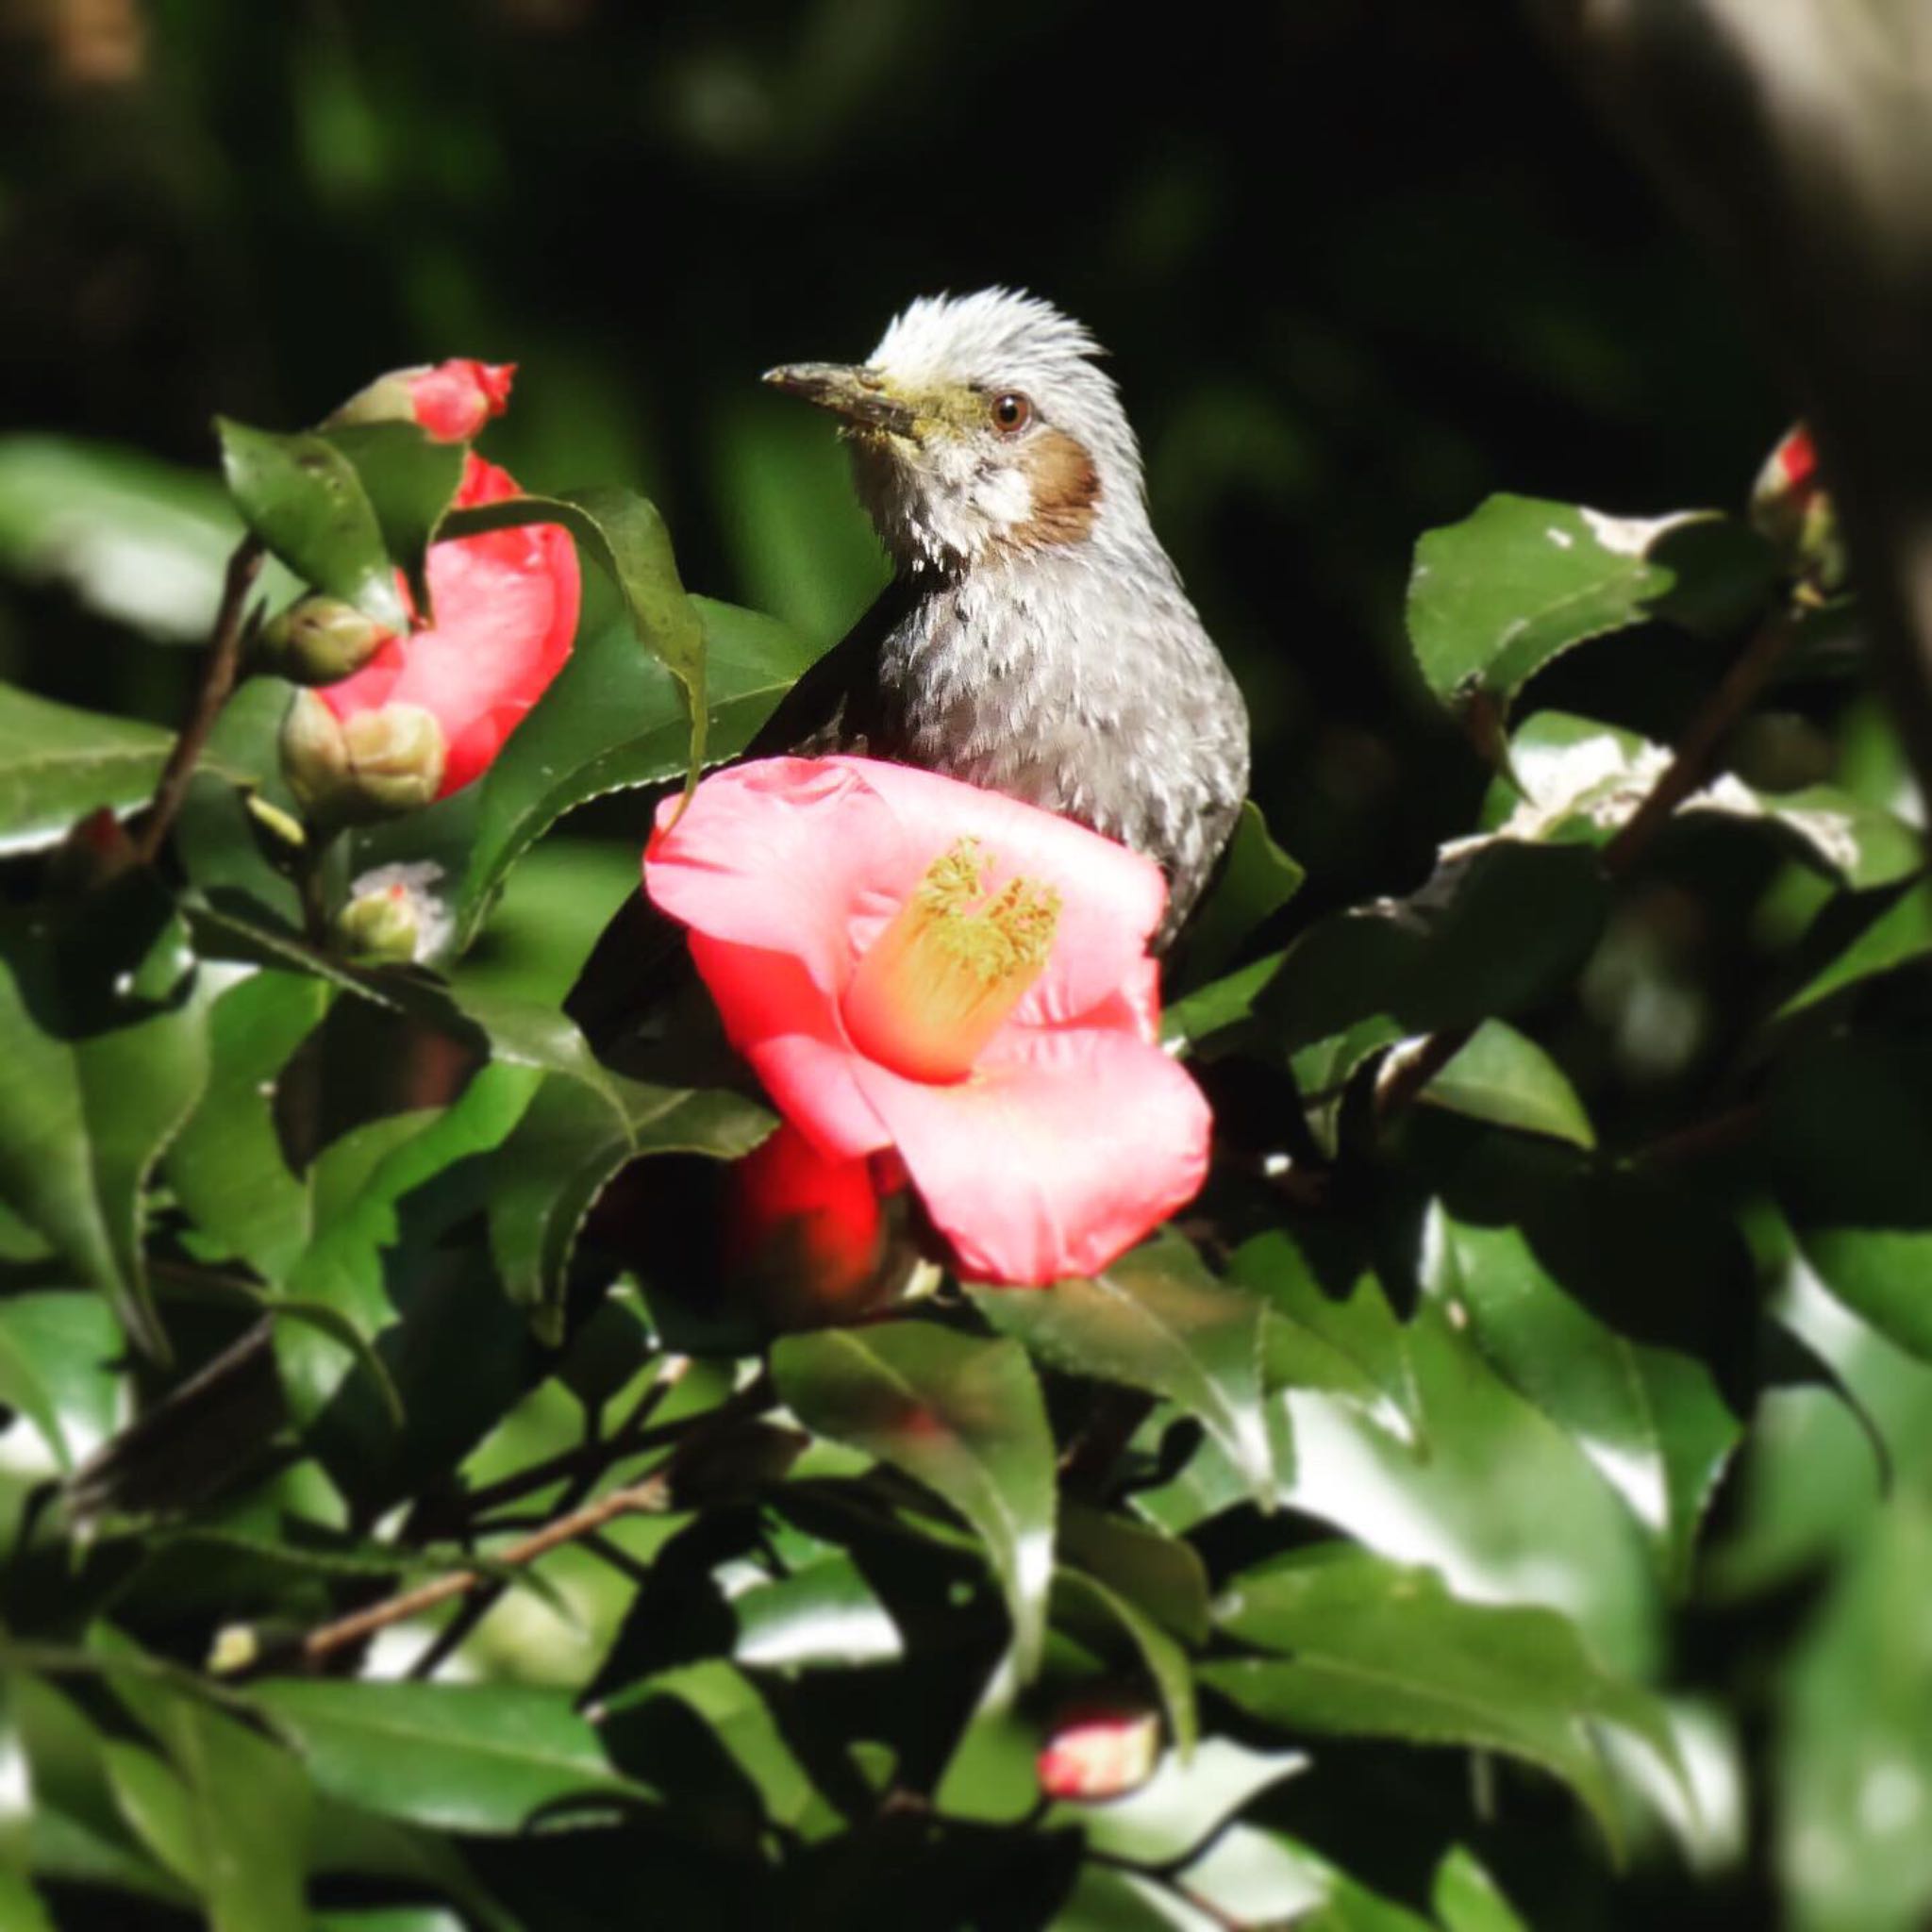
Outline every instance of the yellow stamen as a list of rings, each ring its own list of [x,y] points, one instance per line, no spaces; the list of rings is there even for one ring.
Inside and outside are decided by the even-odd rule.
[[[1061,904],[1058,891],[1017,876],[989,897],[985,881],[991,863],[976,840],[961,840],[935,862],[859,962],[841,1007],[847,1031],[858,1050],[910,1078],[941,1083],[962,1079],[1042,971],[1051,953]]]

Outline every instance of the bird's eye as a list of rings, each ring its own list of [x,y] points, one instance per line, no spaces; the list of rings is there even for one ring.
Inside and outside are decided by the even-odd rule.
[[[1004,434],[1013,434],[1024,428],[1032,418],[1033,407],[1029,399],[1022,392],[1002,392],[993,399],[991,406],[991,420],[995,427]]]

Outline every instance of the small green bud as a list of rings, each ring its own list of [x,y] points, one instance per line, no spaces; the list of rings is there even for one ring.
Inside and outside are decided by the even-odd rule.
[[[260,651],[264,668],[303,686],[334,684],[358,670],[397,635],[394,631],[342,600],[318,595],[301,598],[269,622],[260,634]]]
[[[385,890],[360,893],[346,906],[337,919],[338,936],[351,954],[386,961],[411,963],[417,959],[422,928],[413,901],[406,887],[397,885]]]
[[[332,427],[391,422],[414,422],[416,418],[413,397],[413,380],[423,372],[414,369],[391,372],[375,380],[331,412],[324,426]]]
[[[433,801],[441,789],[447,751],[441,727],[429,712],[414,705],[391,704],[341,720],[313,691],[297,691],[283,724],[279,746],[285,776],[310,821],[338,825],[372,821],[419,808]]]

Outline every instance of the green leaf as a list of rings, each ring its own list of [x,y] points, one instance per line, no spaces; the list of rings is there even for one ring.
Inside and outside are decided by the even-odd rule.
[[[188,1696],[170,1698],[165,1731],[169,1749],[188,1786],[200,1894],[214,1932],[307,1932],[308,1922],[304,1893],[309,1790],[302,1769],[286,1752],[250,1728]]]
[[[68,1291],[19,1294],[0,1302],[0,1401],[27,1418],[42,1437],[62,1474],[71,1474],[112,1433],[120,1419],[122,1382],[115,1366],[122,1348],[121,1335],[105,1303],[92,1296]]]
[[[1283,956],[1277,953],[1257,960],[1220,979],[1213,980],[1166,1006],[1162,1014],[1161,1041],[1171,1049],[1184,1043],[1191,1053],[1217,1035],[1228,1032],[1252,1017],[1256,998],[1278,973]]]
[[[708,714],[706,644],[703,622],[680,582],[667,529],[655,507],[633,491],[607,488],[574,492],[558,498],[525,496],[456,511],[444,522],[443,535],[453,537],[543,523],[559,524],[601,566],[617,588],[637,641],[677,680],[689,729],[688,753],[680,765],[693,781],[705,759]]]
[[[639,651],[628,626],[596,628],[580,640],[566,666],[512,737],[482,783],[475,832],[455,898],[462,943],[480,926],[510,866],[563,814],[608,793],[669,783],[684,774],[691,761],[691,731],[678,680],[660,658]],[[812,651],[792,633],[768,619],[705,598],[688,599],[702,627],[708,719],[703,752],[708,760],[736,756],[811,659]]]
[[[1767,589],[1772,578],[1768,551],[1752,533],[1712,512],[1688,512],[1646,522],[1609,517],[1581,507],[1504,494],[1491,497],[1463,523],[1429,532],[1419,542],[1408,591],[1407,624],[1420,668],[1430,688],[1446,702],[1484,691],[1507,703],[1536,672],[1579,642],[1669,613],[1674,596],[1678,615],[1715,602],[1748,608],[1751,591]],[[1727,594],[1733,581],[1747,594]]]
[[[757,1796],[766,1821],[781,1829],[797,1832],[824,1804],[811,1776],[792,1750],[760,1688],[732,1662],[712,1657],[657,1674],[610,1699],[605,1731],[614,1752],[631,1774],[691,1803],[693,1778],[688,1732],[676,1726],[652,1727],[639,1721],[651,1715],[653,1704],[677,1704],[698,1722]]]
[[[166,1156],[165,1171],[177,1201],[205,1237],[208,1258],[240,1257],[272,1282],[279,1280],[308,1245],[315,1231],[312,1178],[293,1174],[283,1152],[275,1116],[276,1083],[296,1049],[324,1019],[333,994],[325,982],[289,973],[262,969],[224,992],[213,1004],[209,1021],[210,1075],[200,1103]]]
[[[1371,1891],[1300,1843],[1273,1830],[1239,1823],[1221,1834],[1179,1876],[1190,1896],[1226,1913],[1253,1921],[1294,1925],[1296,1932],[1433,1932],[1427,1922]]]
[[[1191,1758],[1199,1740],[1199,1724],[1188,1656],[1173,1637],[1129,1599],[1079,1570],[1062,1566],[1057,1573],[1052,1595],[1056,1624],[1120,1631],[1125,1636],[1158,1695],[1175,1748],[1183,1761]]]
[[[598,1069],[600,1078],[551,1076],[494,1158],[489,1212],[491,1245],[510,1297],[532,1310],[541,1335],[552,1343],[560,1340],[567,1268],[584,1220],[609,1180],[631,1160],[646,1155],[679,1152],[734,1160],[752,1151],[772,1129],[772,1115],[757,1103],[732,1092],[656,1087]]]
[[[0,437],[0,567],[12,576],[59,583],[93,611],[165,642],[205,642],[216,614],[227,561],[244,530],[221,485],[205,471],[178,467],[120,445],[38,435]],[[278,585],[268,592],[275,600],[292,586]]]
[[[0,1923],[8,1926],[10,1932],[58,1932],[43,1902],[24,1874],[0,1865]]]
[[[1920,881],[1889,897],[1874,893],[1845,905],[1828,908],[1819,923],[1821,931],[1830,920],[1840,949],[1778,1011],[1780,1022],[1792,1017],[1849,989],[1932,958],[1932,888]]]
[[[1346,1298],[1326,1293],[1300,1247],[1285,1230],[1274,1230],[1245,1242],[1230,1262],[1229,1277],[1263,1297],[1270,1314],[1264,1337],[1264,1374],[1267,1388],[1321,1391],[1345,1398],[1397,1437],[1414,1438],[1421,1407],[1404,1330],[1373,1275],[1353,1274]]]
[[[121,812],[148,801],[172,743],[171,735],[154,726],[65,706],[0,683],[0,854],[35,849],[58,841],[81,818],[103,806]]]
[[[1060,1556],[1131,1602],[1191,1646],[1199,1646],[1207,1639],[1209,1622],[1207,1569],[1191,1543],[1150,1530],[1123,1516],[1063,1498],[1059,1530]]]
[[[1023,1681],[1032,1676],[1040,1657],[1052,1572],[1055,1510],[1054,1445],[1038,1385],[1024,1352],[1011,1341],[984,1341],[918,1320],[784,1338],[772,1351],[771,1366],[782,1401],[813,1432],[861,1450],[920,1481],[958,1510],[981,1540],[1005,1594],[1013,1625],[1015,1673]]]
[[[150,877],[132,874],[55,920],[15,913],[0,928],[0,1199],[46,1238],[81,1277],[106,1295],[130,1338],[148,1355],[165,1359],[169,1347],[151,1301],[142,1238],[142,1192],[153,1167],[193,1107],[208,1074],[207,1006],[180,923]]]
[[[1587,1150],[1594,1148],[1596,1139],[1586,1110],[1567,1076],[1541,1046],[1501,1021],[1487,1020],[1421,1092],[1421,1099],[1478,1120],[1555,1139]]]
[[[466,445],[434,440],[414,423],[395,422],[340,425],[322,432],[322,438],[346,458],[356,474],[377,524],[385,553],[408,579],[417,613],[425,622],[434,623],[425,564],[426,552],[454,500],[463,474]]]
[[[1586,717],[1546,710],[1528,719],[1510,740],[1508,775],[1498,775],[1485,802],[1482,820],[1490,835],[1518,840],[1605,846],[1638,808],[1672,762],[1669,750],[1636,734]],[[1925,858],[1919,835],[1893,813],[1834,787],[1820,784],[1780,793],[1757,790],[1724,773],[1677,806],[1677,820],[1724,821],[1771,831],[1813,869],[1834,874],[1857,891],[1895,883],[1922,870]]]
[[[516,1834],[544,1813],[602,1800],[634,1802],[653,1794],[613,1770],[595,1731],[561,1693],[502,1683],[485,1685],[288,1679],[257,1686],[253,1696],[275,1727],[289,1739],[323,1792],[380,1814],[444,1830],[488,1834]]]
[[[1273,1502],[1275,1471],[1261,1399],[1261,1303],[1215,1280],[1185,1240],[1171,1232],[1128,1254],[1097,1278],[1062,1280],[1046,1292],[974,1288],[974,1303],[991,1324],[1053,1367],[1162,1395],[1200,1420],[1245,1478],[1264,1508]]]
[[[1394,1565],[1356,1547],[1326,1545],[1286,1554],[1233,1580],[1216,1609],[1225,1634],[1276,1655],[1204,1663],[1200,1678],[1257,1718],[1293,1732],[1387,1738],[1501,1752],[1537,1765],[1566,1781],[1593,1811],[1613,1845],[1620,1834],[1604,1763],[1591,1726],[1612,1724],[1643,1740],[1666,1762],[1675,1763],[1675,1747],[1660,1708],[1635,1686],[1607,1674],[1590,1657],[1574,1624],[1550,1610],[1467,1603],[1451,1596],[1437,1573]]]
[[[380,521],[353,462],[326,438],[311,431],[279,436],[218,417],[216,425],[227,486],[249,528],[303,580],[318,591],[356,605],[371,617],[401,633],[409,621]]]
[[[1250,800],[1243,804],[1217,878],[1207,898],[1190,919],[1179,961],[1169,970],[1177,982],[1194,988],[1221,974],[1249,938],[1294,896],[1306,877],[1304,869],[1273,840],[1258,808]]]
[[[1698,1530],[1741,1430],[1704,1364],[1687,1354],[1638,1343],[1598,1320],[1559,1285],[1523,1231],[1513,1226],[1481,1227],[1460,1222],[1436,1206],[1425,1232],[1424,1248],[1433,1264],[1429,1284],[1502,1376],[1575,1441],[1628,1506],[1654,1543],[1666,1578],[1674,1591],[1689,1586]]]
[[[1932,1056],[1918,1034],[1882,1036],[1843,1033],[1822,1040],[1779,1062],[1771,1087],[1766,1136],[1776,1193],[1809,1263],[1826,1289],[1896,1343],[1923,1360],[1932,1360],[1932,1202],[1925,1178],[1932,1170]]]
[[[1467,1849],[1458,1845],[1446,1854],[1437,1869],[1432,1889],[1431,1905],[1445,1932],[1529,1932],[1491,1875]]]

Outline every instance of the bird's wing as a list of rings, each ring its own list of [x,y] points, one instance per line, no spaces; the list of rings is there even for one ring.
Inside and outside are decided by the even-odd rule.
[[[790,755],[820,755],[835,751],[863,751],[875,733],[878,656],[883,640],[910,611],[915,594],[909,583],[897,577],[886,587],[841,641],[815,660],[788,692],[749,744],[743,756],[753,758]]]

